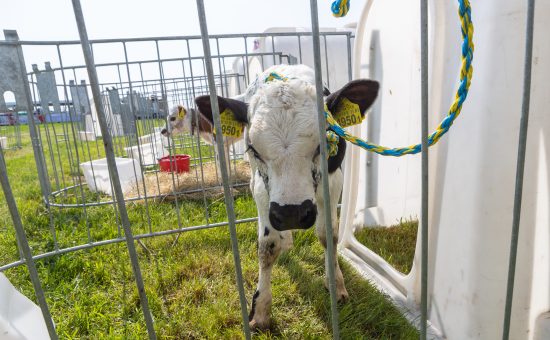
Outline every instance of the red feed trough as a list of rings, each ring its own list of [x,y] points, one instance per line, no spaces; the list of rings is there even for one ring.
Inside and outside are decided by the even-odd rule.
[[[159,166],[161,171],[168,172],[175,172],[180,173],[185,172],[189,172],[190,162],[190,155],[174,155],[172,156],[166,156],[159,159]]]

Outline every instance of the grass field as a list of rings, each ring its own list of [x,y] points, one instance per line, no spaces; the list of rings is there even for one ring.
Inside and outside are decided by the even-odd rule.
[[[360,230],[355,233],[357,240],[375,252],[398,270],[405,274],[410,272],[414,255],[418,226],[418,221],[403,221],[399,224],[386,228],[374,227],[376,228],[365,228]]]
[[[137,246],[141,268],[157,333],[163,339],[242,338],[240,313],[228,227],[182,233],[176,243],[176,234],[142,240],[145,247]],[[59,335],[64,339],[146,339],[146,331],[126,249],[124,243],[117,243],[36,261],[38,270]],[[280,257],[273,270],[273,326],[268,332],[253,334],[256,339],[286,338],[330,339],[330,309],[329,296],[323,285],[323,251],[311,230],[295,233],[294,249]],[[87,208],[86,213],[89,231],[86,227],[83,209],[52,209],[50,214],[42,202],[29,136],[24,134],[22,150],[6,152],[8,173],[30,244],[35,254],[53,250],[52,225],[60,248],[84,244],[90,240],[99,241],[118,237],[117,219],[112,205]],[[416,339],[418,334],[386,298],[341,260],[351,301],[340,305],[340,325],[342,339]],[[128,210],[134,234],[173,229],[178,221],[174,202],[149,202],[148,210],[142,203],[128,203]],[[257,281],[256,228],[254,223],[238,225],[239,245],[247,295],[249,303]],[[15,261],[18,257],[12,223],[2,194],[0,200],[0,266]],[[198,225],[205,222],[203,200],[178,202],[182,226]],[[10,281],[27,296],[34,300],[34,292],[25,266],[19,266],[5,272]],[[401,238],[381,229],[369,245],[375,250],[393,246],[404,247]],[[236,197],[236,214],[238,218],[253,217],[256,213],[252,198],[247,194]],[[210,222],[224,221],[226,217],[223,199],[207,199]],[[403,251],[403,264],[410,253]],[[414,250],[414,239],[412,245],[404,245]],[[387,259],[392,263],[396,256]]]

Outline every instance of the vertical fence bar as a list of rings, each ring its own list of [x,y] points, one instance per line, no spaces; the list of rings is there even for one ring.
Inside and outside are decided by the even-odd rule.
[[[420,0],[420,17],[421,49],[421,151],[421,216],[421,329],[420,340],[426,340],[427,336],[428,286],[428,194],[428,146],[427,142],[428,134],[428,40],[428,5],[427,0]]]
[[[337,259],[335,256],[333,238],[333,226],[331,212],[331,207],[328,176],[327,152],[326,137],[326,122],[324,114],[324,108],[321,57],[319,29],[317,0],[310,0],[310,7],[312,27],[312,33],[314,60],[315,80],[317,98],[318,122],[320,141],[320,159],[322,183],[323,190],[326,234],[326,249],[327,255],[324,259],[329,263],[325,266],[328,270],[329,286],[331,306],[331,311],[332,331],[334,339],[339,339],[339,326],[335,278],[335,266],[333,265]]]
[[[9,181],[3,151],[0,147],[0,181],[13,222],[16,233],[17,242],[22,252],[29,271],[30,276],[38,302],[39,303],[50,338],[55,340],[58,339],[53,321],[49,310],[38,274],[23,226],[11,188]]]
[[[203,200],[206,224],[210,224],[210,216],[206,197],[204,175],[203,160],[201,142],[201,138],[199,132],[196,135],[196,142],[199,159],[201,178],[201,187],[203,194]],[[193,69],[193,64],[191,56],[191,52],[190,48],[189,39],[186,39],[186,44],[187,52],[189,63],[189,67],[191,86],[191,93],[194,99],[196,97],[195,84],[195,77]],[[193,114],[196,122],[200,121],[199,120],[199,115],[198,110],[194,110]],[[216,178],[218,178],[217,167],[216,167]],[[194,103],[193,103],[188,107],[191,108]],[[187,96],[189,95],[189,91],[187,91]],[[194,143],[192,140],[192,144]]]
[[[17,52],[19,66],[20,76],[24,86],[25,97],[30,137],[33,149],[41,190],[43,197],[43,201],[48,208],[48,212],[50,210],[49,203],[49,195],[51,191],[51,184],[48,177],[46,167],[46,163],[43,152],[43,149],[39,132],[34,121],[33,108],[34,108],[30,85],[28,80],[22,46],[19,44],[15,47]],[[19,38],[17,32],[14,30],[4,30],[4,34],[7,41],[13,41],[18,42]],[[55,243],[57,242],[54,229],[52,229],[52,235]],[[20,256],[25,254],[19,249]],[[2,160],[3,165],[5,166],[4,160]],[[18,245],[21,246],[21,245],[18,241]]]
[[[503,327],[503,340],[509,339],[511,317],[513,298],[516,263],[518,243],[521,210],[524,172],[528,126],[530,99],[533,43],[534,17],[535,0],[527,0],[528,6],[527,11],[526,36],[523,88],[522,103],[518,146],[513,213],[512,230],[510,249],[506,296],[505,311]]]
[[[98,119],[102,133],[105,150],[109,171],[113,185],[119,212],[124,231],[127,246],[137,287],[149,337],[152,340],[156,338],[152,316],[150,312],[140,268],[137,253],[135,248],[133,235],[124,200],[124,196],[121,188],[118,170],[116,167],[112,138],[106,121],[104,109],[101,103],[101,96],[98,79],[96,71],[82,11],[81,5],[79,0],[72,0],[73,8],[81,42],[91,88],[98,115]]]
[[[78,186],[82,200],[83,214],[85,219],[88,242],[91,243],[92,241],[90,233],[90,227],[87,213],[86,200],[81,176],[74,176],[75,171],[73,168],[73,158],[71,149],[72,147],[69,136],[69,130],[65,127],[65,123],[63,123],[63,133],[67,135],[66,147],[69,158],[69,166],[74,184],[76,178],[78,182]],[[69,117],[69,122],[74,143],[75,149],[74,151],[77,163],[80,164],[80,159],[77,142],[77,135],[74,126],[73,116],[71,113],[71,107],[69,104],[69,98],[67,88],[65,72],[63,61],[61,53],[60,44],[56,45],[56,46],[62,78],[64,94],[66,102],[66,107]],[[72,108],[75,118],[77,115],[74,106],[74,99]],[[61,155],[59,155],[60,168],[62,166]],[[56,136],[56,146],[58,147],[59,144]],[[50,145],[50,153],[53,149]],[[93,165],[92,167],[92,173],[94,173]],[[62,167],[60,171],[63,171]],[[95,174],[94,176],[94,182],[95,180]],[[76,80],[76,75],[74,79]]]
[[[220,167],[224,190],[224,194],[230,234],[236,273],[237,286],[239,293],[244,332],[247,340],[251,338],[247,309],[246,299],[244,290],[242,272],[237,238],[233,197],[232,197],[226,161],[225,158],[223,138],[216,138],[216,142],[219,153]],[[198,13],[206,67],[214,124],[217,136],[222,136],[221,123],[217,97],[216,88],[211,57],[209,38],[207,29],[206,18],[203,0],[196,0]]]
[[[351,35],[349,32],[346,37],[346,46],[348,58],[348,81],[351,81],[352,79],[352,58],[351,39]]]
[[[328,53],[327,38],[326,34],[323,34],[324,49],[325,55],[325,61],[326,79],[326,84],[329,89],[330,89],[331,86],[330,81],[329,66],[328,57]]]
[[[149,202],[147,192],[147,185],[145,179],[145,175],[143,170],[141,167],[144,164],[142,152],[143,149],[140,140],[139,130],[136,123],[138,119],[134,105],[134,89],[132,83],[129,64],[128,59],[127,47],[125,42],[123,42],[123,48],[128,82],[129,90],[129,99],[130,105],[129,105],[131,116],[134,120],[135,137],[138,154],[138,159],[140,164],[140,174],[144,180],[142,182],[144,194],[144,199],[148,225],[150,233],[152,231],[151,220],[149,206]],[[134,162],[132,162],[134,174],[136,177],[136,185],[138,196],[140,196],[140,184],[137,179],[138,178],[137,170]],[[153,141],[150,145],[155,145]],[[147,118],[143,118],[144,121]]]

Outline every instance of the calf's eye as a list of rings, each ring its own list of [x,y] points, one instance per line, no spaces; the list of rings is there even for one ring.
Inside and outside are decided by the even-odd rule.
[[[258,159],[258,160],[263,161],[259,154],[252,146],[252,145],[249,144],[248,147],[249,148],[245,151],[252,152],[253,156]]]
[[[175,121],[176,119],[176,117],[170,117],[170,121]]]
[[[312,158],[313,160],[317,159],[315,158],[320,155],[320,146],[317,146],[317,147]]]

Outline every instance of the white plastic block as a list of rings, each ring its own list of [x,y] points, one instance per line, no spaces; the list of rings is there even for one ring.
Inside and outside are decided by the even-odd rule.
[[[104,158],[79,164],[82,170],[90,191],[95,192],[101,192],[108,195],[112,195],[111,183],[106,158]],[[138,161],[134,159],[120,158],[115,158],[117,168],[120,180],[122,191],[125,192],[138,182],[143,180],[143,175],[141,171],[141,167]]]
[[[8,141],[7,137],[2,136],[1,138],[0,136],[0,144],[1,148],[5,150],[6,149],[9,147]]]
[[[97,131],[99,130],[95,130],[96,128],[97,122],[93,119],[93,115],[89,114],[88,113],[85,117],[85,130],[89,132]]]
[[[79,137],[81,141],[95,141],[96,139],[94,132],[90,131],[79,131]]]
[[[165,148],[162,141],[159,139],[153,139],[148,135],[140,138],[148,137],[152,141],[146,142],[140,141],[139,148],[137,145],[135,146],[124,148],[129,158],[132,158],[139,161],[140,157],[139,153],[141,152],[141,160],[142,164],[147,165],[151,165],[156,164],[158,159],[163,157],[169,153]]]
[[[49,339],[48,332],[40,308],[29,299],[18,291],[16,289],[2,273],[0,273],[0,339],[9,340],[38,339],[36,340]]]
[[[154,127],[152,133],[139,137],[140,143],[149,143],[153,141],[162,141],[165,146],[168,144],[168,138],[162,135],[161,132],[163,128],[164,127]]]

